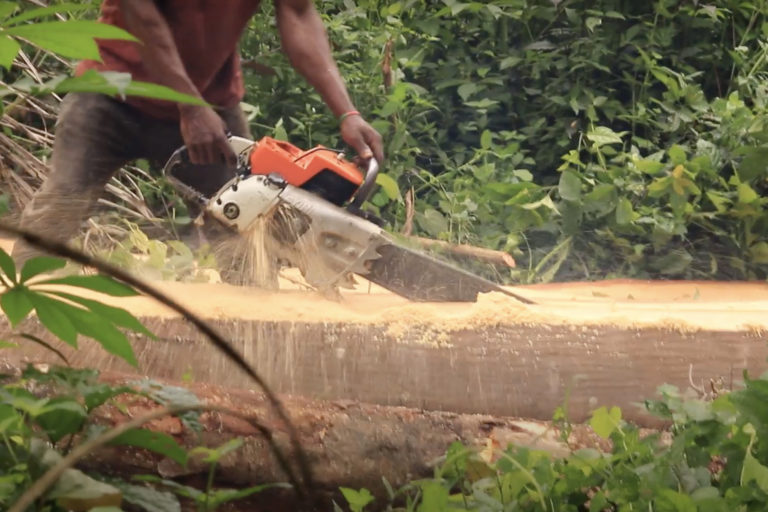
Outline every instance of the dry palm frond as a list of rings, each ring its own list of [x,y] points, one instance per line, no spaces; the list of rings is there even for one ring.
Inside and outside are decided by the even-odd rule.
[[[62,97],[54,94],[39,98],[17,89],[11,84],[0,81],[0,87],[8,91],[5,108],[0,119],[0,189],[11,196],[13,212],[20,212],[44,180],[48,172],[47,159],[53,149],[55,124]],[[115,210],[137,222],[159,225],[161,221],[148,205],[138,180],[145,184],[155,180],[152,176],[134,167],[126,167],[107,183],[105,197],[99,200],[99,204]],[[21,50],[14,63],[14,70],[27,79],[42,84],[56,75],[59,70],[71,68],[68,62],[48,52],[39,51],[33,54]],[[31,2],[41,5],[45,2]]]

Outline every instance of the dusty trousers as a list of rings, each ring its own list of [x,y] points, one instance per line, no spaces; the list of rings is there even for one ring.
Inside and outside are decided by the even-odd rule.
[[[21,228],[32,231],[53,240],[64,243],[74,238],[78,233],[81,225],[92,210],[110,178],[124,165],[138,159],[146,159],[156,166],[162,166],[176,149],[184,145],[178,122],[157,119],[135,108],[104,95],[85,93],[70,93],[64,98],[55,129],[55,138],[50,171],[46,179],[22,212],[19,224]],[[217,111],[233,135],[251,138],[245,115],[239,107]],[[18,264],[43,253],[23,242],[18,242],[13,249],[13,257]]]

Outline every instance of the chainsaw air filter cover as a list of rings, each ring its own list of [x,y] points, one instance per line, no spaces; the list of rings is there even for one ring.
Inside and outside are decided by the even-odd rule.
[[[252,150],[249,157],[250,173],[260,175],[279,174],[289,184],[309,191],[339,206],[351,199],[363,182],[363,174],[353,163],[345,159],[338,151],[322,146],[318,146],[305,151],[289,143],[264,136]]]

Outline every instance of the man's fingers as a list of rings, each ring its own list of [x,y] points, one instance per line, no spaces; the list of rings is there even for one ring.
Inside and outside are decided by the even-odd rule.
[[[384,159],[383,143],[382,138],[379,133],[374,130],[370,130],[373,132],[367,132],[366,137],[368,145],[372,151],[374,156],[379,163],[382,163]]]
[[[226,139],[221,139],[218,144],[218,148],[222,157],[223,161],[228,167],[233,168],[237,166],[237,156],[230,145]]]
[[[348,142],[354,149],[355,151],[362,159],[367,160],[374,156],[373,152],[369,146],[366,142],[362,134],[357,133],[352,140]]]
[[[196,143],[188,146],[188,150],[189,158],[191,163],[197,165],[201,164],[201,157],[199,147]]]
[[[218,156],[218,149],[216,146],[215,142],[211,141],[203,145],[204,151],[205,164],[211,164],[218,163],[222,160]]]

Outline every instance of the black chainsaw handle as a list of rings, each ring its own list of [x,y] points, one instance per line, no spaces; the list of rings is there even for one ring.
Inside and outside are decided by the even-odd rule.
[[[168,159],[163,169],[163,174],[166,174],[166,169],[171,169],[177,165],[182,164],[189,165],[191,162],[188,149],[187,149],[186,145],[182,145],[172,153],[172,154]],[[232,133],[229,129],[225,131],[225,136],[228,140],[232,137]]]
[[[369,162],[367,170],[362,183],[349,206],[350,210],[354,210],[359,211],[364,203],[368,200],[376,184],[376,180],[380,169],[378,161],[374,158],[371,158]]]

